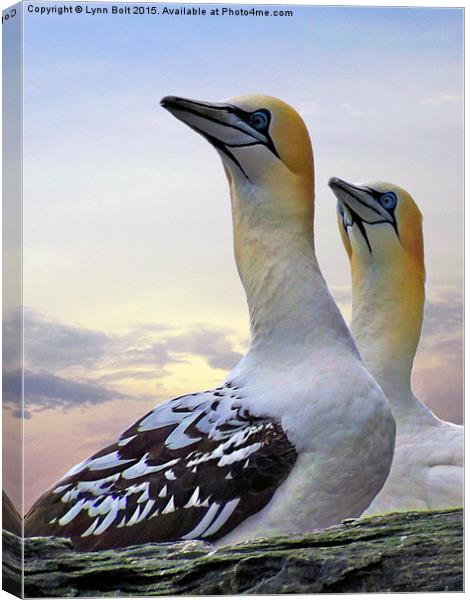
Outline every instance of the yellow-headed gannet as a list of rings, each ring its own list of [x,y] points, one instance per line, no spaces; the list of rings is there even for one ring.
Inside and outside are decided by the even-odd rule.
[[[397,510],[434,509],[461,506],[463,499],[463,427],[440,420],[413,394],[410,381],[413,362],[421,333],[425,295],[425,272],[421,213],[411,196],[403,189],[389,183],[377,182],[354,185],[333,177],[329,183],[338,201],[338,221],[341,237],[351,263],[353,302],[351,330],[365,364],[381,386],[391,405],[397,424],[396,448],[390,475],[384,487],[366,513],[371,514]]]
[[[26,520],[27,535],[49,534],[71,537],[77,548],[92,549],[123,546],[145,542],[200,539],[228,543],[255,537],[304,532],[338,523],[342,518],[359,516],[380,490],[389,472],[394,448],[395,423],[385,396],[363,365],[353,341],[321,275],[314,252],[313,221],[314,178],[311,142],[303,121],[293,109],[277,99],[263,96],[246,96],[215,104],[172,97],[163,98],[161,105],[208,140],[220,153],[231,190],[235,257],[248,302],[251,330],[250,348],[219,388],[177,398],[156,407],[121,435],[120,439],[75,467],[34,505]]]

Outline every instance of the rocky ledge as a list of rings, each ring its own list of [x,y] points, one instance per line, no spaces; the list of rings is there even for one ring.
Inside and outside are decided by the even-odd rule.
[[[200,542],[183,542],[168,544],[148,544],[124,549],[84,553],[76,552],[68,540],[56,538],[29,538],[24,544],[25,578],[25,597],[42,597],[182,595],[316,593],[364,592],[457,591],[463,590],[463,510],[398,513],[348,521],[339,526],[308,535],[256,540],[251,542],[215,550],[213,546]],[[3,547],[4,587],[19,590],[21,568],[21,539],[4,530]]]

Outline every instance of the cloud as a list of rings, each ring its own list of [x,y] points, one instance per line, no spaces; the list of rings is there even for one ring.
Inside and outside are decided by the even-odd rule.
[[[428,296],[425,308],[425,312],[423,328],[423,335],[427,337],[445,337],[449,335],[462,334],[463,312],[463,294],[461,290],[451,286],[440,286],[431,290]]]
[[[154,381],[158,378],[168,375],[168,370],[152,368],[150,370],[136,369],[121,370],[101,375],[96,379],[98,382],[103,384],[120,382],[125,380],[148,381]]]
[[[116,336],[110,345],[107,354],[102,362],[103,368],[111,369],[133,367],[151,367],[161,372],[162,368],[171,363],[179,362],[179,360],[170,354],[166,343],[161,341],[148,340],[147,337],[141,338],[137,336],[128,335],[123,337]]]
[[[165,374],[164,367],[174,363],[187,362],[187,355],[199,356],[205,359],[210,367],[216,369],[232,369],[241,358],[241,354],[233,349],[234,343],[230,340],[233,334],[230,330],[218,329],[202,325],[198,325],[180,333],[168,328],[161,328],[147,330],[139,326],[133,329],[124,336],[114,338],[108,350],[111,358],[104,365],[108,368],[146,367],[159,370],[160,374]],[[136,378],[147,378],[148,371],[134,370]]]
[[[167,342],[167,346],[171,351],[191,354],[201,356],[206,359],[209,365],[215,369],[223,369],[228,370],[233,368],[238,363],[242,356],[240,353],[233,350],[233,345],[229,338],[229,332],[222,330],[199,326],[189,331],[171,338]]]
[[[164,374],[164,368],[170,364],[184,362],[187,354],[204,357],[212,368],[223,369],[232,368],[241,357],[241,353],[234,351],[233,331],[198,325],[185,330],[158,323],[143,323],[134,325],[124,334],[111,333],[67,324],[46,317],[30,309],[25,309],[24,314],[25,345],[26,367],[35,370],[43,369],[56,373],[63,373],[78,368],[93,372],[101,369],[112,370],[120,369],[120,377],[146,378],[150,376],[146,368],[152,368],[156,374]],[[14,310],[5,320],[6,339],[11,341],[5,356],[13,356],[20,329],[20,311]],[[14,361],[10,361],[9,367],[13,368],[19,366]],[[113,374],[107,374],[108,379],[113,379]],[[15,354],[19,355],[19,348]]]
[[[88,367],[95,364],[104,356],[110,338],[105,333],[62,323],[51,319],[47,319],[38,313],[27,308],[24,311],[24,322],[25,356],[28,363],[38,369],[54,370],[77,366]],[[16,309],[6,318],[6,327],[9,334],[10,345],[17,343],[19,333],[20,313]]]
[[[195,357],[203,358],[211,369],[228,371],[234,367],[241,358],[239,348],[246,344],[230,329],[216,328],[201,324],[183,329],[156,323],[144,323],[133,326],[124,334],[109,333],[70,325],[53,320],[32,311],[25,311],[26,336],[27,376],[25,383],[28,407],[31,413],[44,408],[60,408],[67,410],[76,406],[88,406],[129,396],[129,381],[135,380],[133,389],[150,384],[161,387],[170,366],[188,363]],[[428,289],[423,330],[413,372],[413,388],[418,396],[442,418],[461,423],[463,415],[462,399],[463,395],[463,298],[459,288],[439,286]],[[4,379],[4,395],[6,404],[18,415],[21,386],[16,364],[10,364],[7,357]],[[344,312],[349,314],[351,295],[349,286],[331,288],[336,300]],[[6,318],[6,332],[10,328],[14,342],[18,324],[18,313]],[[138,399],[149,397],[140,393]]]
[[[3,360],[2,364],[4,369],[14,369],[19,367],[21,360],[21,311],[17,308],[11,310],[3,319],[2,337],[3,349],[2,356]]]
[[[143,389],[151,383],[155,387],[161,387],[161,381],[170,374],[168,366],[191,362],[191,356],[204,358],[210,368],[228,370],[234,367],[241,358],[241,354],[235,350],[236,340],[231,330],[199,325],[183,329],[156,323],[143,323],[132,326],[125,334],[110,333],[72,325],[48,318],[27,308],[24,312],[25,344],[25,401],[31,414],[45,409],[58,408],[65,410],[78,406],[89,406],[132,396],[137,399],[148,399],[148,394],[129,393],[129,382],[134,381],[131,390]],[[18,342],[21,323],[21,311],[15,310],[5,320],[8,339],[6,369],[4,376],[4,396],[6,404],[16,416],[20,417],[21,375],[19,368],[19,347]]]
[[[417,396],[435,411],[441,418],[459,423],[463,421],[463,298],[461,290],[448,286],[440,286],[432,290],[428,295],[426,304],[422,335],[413,371],[413,386]]]
[[[2,374],[2,399],[3,407],[7,407],[12,410],[15,416],[21,416],[22,383],[22,374],[21,370],[17,368],[9,369],[4,367]]]
[[[463,296],[461,291],[451,287],[442,286],[429,294],[426,301],[422,335],[420,343],[420,352],[427,355],[432,355],[442,363],[448,364],[457,361],[462,361],[463,357]]]
[[[458,94],[442,92],[432,96],[420,99],[420,104],[425,105],[439,105],[456,102],[460,102],[462,99],[462,95]]]
[[[125,398],[124,394],[89,381],[81,381],[57,376],[46,371],[38,372],[27,370],[24,373],[24,396],[26,411],[25,418],[30,417],[32,413],[42,410],[60,408],[67,410],[71,408],[95,405],[108,401]],[[20,417],[19,400],[19,383],[21,386],[21,373],[17,371],[11,371],[3,373],[3,386],[4,402],[6,406],[13,410],[13,416]]]
[[[29,411],[25,409],[24,408],[22,412],[21,409],[16,409],[12,412],[12,416],[16,418],[20,418],[29,419],[32,417],[32,413]]]

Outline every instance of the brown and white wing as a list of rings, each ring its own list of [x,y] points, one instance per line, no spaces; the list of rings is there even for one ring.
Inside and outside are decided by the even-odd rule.
[[[279,423],[271,419],[250,415],[240,400],[232,400],[231,389],[219,388],[219,390],[181,397],[157,407],[125,432],[118,441],[72,469],[58,484],[39,499],[26,517],[25,527],[26,535],[51,535],[71,538],[77,549],[88,550],[119,547],[150,542],[162,542],[183,539],[201,539],[212,541],[222,537],[268,504],[276,490],[288,476],[297,458],[297,453]]]

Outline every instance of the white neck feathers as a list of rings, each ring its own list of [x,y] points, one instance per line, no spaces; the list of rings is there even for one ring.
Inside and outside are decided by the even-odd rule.
[[[351,330],[363,360],[369,370],[381,386],[391,402],[400,402],[412,397],[410,378],[414,359],[422,328],[424,296],[424,269],[419,269],[413,261],[407,260],[405,256],[401,256],[390,262],[387,268],[375,266],[373,262],[367,265],[352,263],[353,303]]]
[[[280,353],[287,345],[295,354],[295,347],[302,356],[319,348],[335,345],[347,345],[351,350],[355,347],[346,325],[328,290],[319,268],[315,255],[313,229],[313,193],[311,189],[309,198],[295,203],[284,196],[290,191],[269,190],[248,186],[241,190],[232,191],[235,257],[242,282],[246,292],[250,316],[251,338],[251,351]]]

